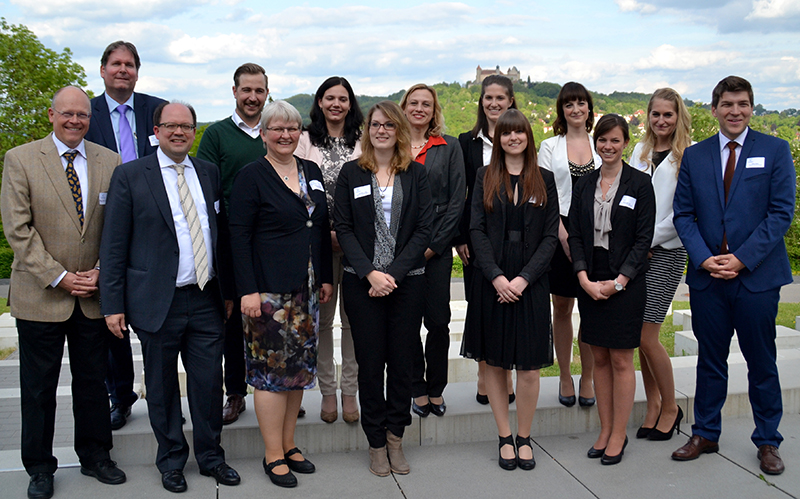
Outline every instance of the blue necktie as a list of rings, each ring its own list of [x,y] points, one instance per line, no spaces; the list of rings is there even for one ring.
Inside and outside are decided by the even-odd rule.
[[[137,159],[136,151],[131,128],[126,116],[126,112],[129,107],[125,104],[121,104],[115,109],[120,113],[119,126],[119,142],[121,159],[123,163]]]

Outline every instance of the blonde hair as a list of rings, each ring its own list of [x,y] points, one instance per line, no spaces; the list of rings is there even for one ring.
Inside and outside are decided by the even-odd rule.
[[[678,92],[670,88],[661,88],[654,92],[648,104],[645,136],[642,140],[643,145],[641,155],[641,160],[647,164],[649,169],[653,169],[652,155],[656,142],[655,132],[651,129],[649,119],[655,99],[661,99],[670,102],[674,105],[677,117],[676,126],[670,141],[671,152],[678,166],[677,170],[679,170],[683,154],[685,148],[691,145],[691,117],[681,97]]]
[[[419,83],[414,85],[407,90],[403,96],[400,103],[400,107],[405,111],[411,94],[418,90],[426,90],[430,92],[433,98],[433,107],[434,112],[430,122],[429,127],[425,134],[426,138],[433,136],[441,136],[445,130],[445,125],[443,113],[436,90],[434,88],[423,83]]]
[[[390,173],[399,173],[407,170],[412,160],[411,151],[411,145],[410,126],[401,108],[394,101],[384,100],[372,106],[366,116],[365,129],[369,132],[370,124],[376,110],[380,110],[390,121],[396,125],[395,132],[396,141],[395,148],[390,165]],[[374,147],[369,133],[365,133],[362,137],[362,154],[358,161],[359,167],[376,174],[378,170]]]

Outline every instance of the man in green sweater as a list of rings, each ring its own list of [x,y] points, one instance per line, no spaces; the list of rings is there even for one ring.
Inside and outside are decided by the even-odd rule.
[[[259,123],[264,105],[268,96],[268,79],[263,68],[255,63],[245,63],[234,72],[233,94],[236,101],[236,108],[231,116],[209,126],[204,132],[197,153],[197,157],[219,165],[225,205],[229,208],[229,197],[234,177],[241,168],[267,153],[260,135]],[[235,319],[239,317],[240,303],[238,299],[234,303],[234,320],[227,320],[224,351],[225,365],[225,381],[227,400],[223,410],[223,424],[234,423],[245,409],[245,397],[247,390],[245,379],[245,359],[244,355],[242,321]]]

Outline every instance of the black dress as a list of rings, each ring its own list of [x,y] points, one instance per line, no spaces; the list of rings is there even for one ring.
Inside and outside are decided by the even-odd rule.
[[[471,300],[468,305],[461,355],[504,369],[536,370],[553,364],[553,353],[548,278],[544,276],[528,285],[517,302],[500,304],[494,285],[480,272],[476,272],[471,284]],[[526,229],[523,215],[526,202],[517,206],[509,205],[505,229],[506,237],[503,242],[502,255],[498,265],[509,280],[517,276],[526,264],[522,234]],[[511,175],[512,187],[516,186],[519,177]]]

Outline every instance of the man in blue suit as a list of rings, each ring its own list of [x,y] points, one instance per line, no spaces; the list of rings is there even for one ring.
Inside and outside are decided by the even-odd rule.
[[[110,44],[102,54],[100,72],[105,84],[105,93],[91,100],[91,117],[90,126],[85,139],[120,153],[123,164],[154,153],[159,145],[154,133],[153,114],[157,106],[166,101],[156,97],[134,92],[141,63],[136,47],[131,42],[117,41]],[[109,343],[108,364],[106,383],[112,405],[110,415],[112,429],[116,430],[124,426],[132,404],[139,398],[133,390],[134,375],[132,355],[129,336],[126,331],[122,339],[112,338]]]
[[[748,367],[749,395],[756,427],[750,439],[757,447],[761,470],[768,474],[780,474],[785,469],[777,448],[783,439],[778,429],[782,414],[781,391],[776,363],[775,326],[780,287],[793,280],[783,238],[793,218],[795,195],[795,171],[788,143],[780,139],[759,133],[748,127],[753,110],[753,94],[751,84],[741,77],[729,76],[718,83],[713,92],[712,112],[721,126],[718,134],[687,149],[683,157],[674,199],[674,225],[689,254],[687,275],[692,313],[692,326],[699,348],[694,409],[695,422],[689,442],[671,455],[677,461],[695,460],[702,453],[718,452],[722,410],[727,394],[727,358],[734,329]]]

